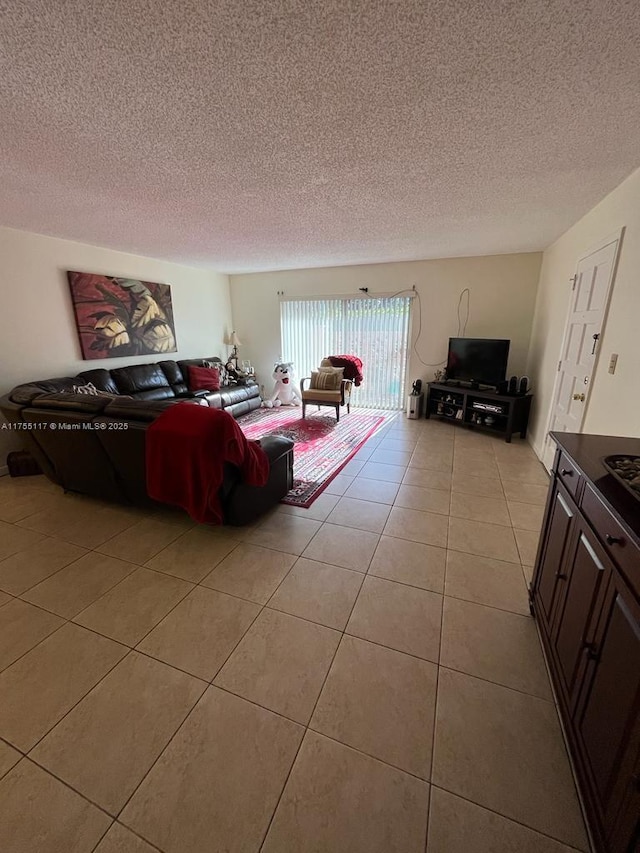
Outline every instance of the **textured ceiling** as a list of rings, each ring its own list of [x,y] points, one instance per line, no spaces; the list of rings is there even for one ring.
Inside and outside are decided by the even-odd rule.
[[[319,0],[0,0],[0,224],[231,272],[538,250],[549,244],[640,164],[640,3],[636,0]]]

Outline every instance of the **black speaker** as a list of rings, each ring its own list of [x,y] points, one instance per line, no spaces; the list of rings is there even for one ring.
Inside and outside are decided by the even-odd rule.
[[[497,393],[502,395],[506,395],[508,393],[509,385],[508,381],[504,381],[499,383],[497,387]]]
[[[515,375],[510,377],[508,385],[508,394],[516,394],[518,389],[518,379]]]
[[[518,393],[522,395],[526,394],[528,390],[529,379],[526,375],[520,378],[518,389]]]

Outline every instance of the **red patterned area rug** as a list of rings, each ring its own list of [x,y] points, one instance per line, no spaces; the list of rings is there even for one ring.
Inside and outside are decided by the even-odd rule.
[[[281,502],[288,504],[308,508],[370,436],[390,417],[396,413],[371,410],[359,410],[341,414],[340,422],[336,423],[335,416],[318,413],[308,414],[307,419],[302,419],[300,407],[281,407],[276,409],[259,409],[238,419],[238,423],[248,439],[253,440],[269,435],[283,435],[294,440],[294,486]]]

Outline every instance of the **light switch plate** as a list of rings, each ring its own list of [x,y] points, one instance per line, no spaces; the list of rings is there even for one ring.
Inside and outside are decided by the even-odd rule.
[[[618,357],[618,354],[612,354],[610,358],[609,366],[608,371],[610,374],[614,374],[616,369]]]

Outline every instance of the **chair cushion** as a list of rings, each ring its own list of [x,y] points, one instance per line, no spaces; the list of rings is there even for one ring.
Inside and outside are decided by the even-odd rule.
[[[341,390],[335,390],[307,389],[301,392],[302,394],[302,399],[306,402],[323,402],[340,403],[342,399]]]
[[[339,390],[342,380],[342,373],[340,372],[321,370],[323,371],[313,371],[311,375],[311,380],[310,387],[312,390],[333,391]]]
[[[198,367],[191,364],[188,369],[189,375],[189,388],[191,392],[201,390],[216,391],[220,391],[220,375],[217,368],[209,367]]]

